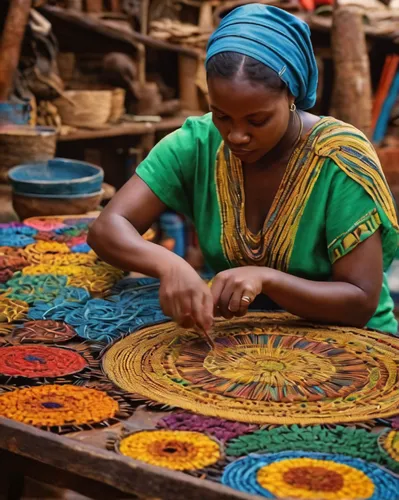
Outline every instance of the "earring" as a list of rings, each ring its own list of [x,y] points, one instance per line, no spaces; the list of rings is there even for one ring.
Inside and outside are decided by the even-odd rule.
[[[291,107],[289,108],[291,112],[295,112],[296,111],[296,107],[295,103],[293,103],[289,106]]]

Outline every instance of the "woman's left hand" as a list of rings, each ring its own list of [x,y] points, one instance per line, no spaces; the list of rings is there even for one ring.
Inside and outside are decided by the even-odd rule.
[[[230,269],[217,274],[212,283],[211,290],[213,296],[215,308],[215,313],[220,315],[227,319],[237,316],[244,316],[247,312],[249,306],[257,296],[263,291],[264,268],[252,266],[246,266],[237,268]]]

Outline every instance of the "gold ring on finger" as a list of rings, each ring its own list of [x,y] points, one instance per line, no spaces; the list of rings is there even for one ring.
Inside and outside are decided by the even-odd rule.
[[[244,295],[243,297],[242,295],[241,302],[244,302],[250,304],[252,301],[251,297],[250,297],[246,295]]]

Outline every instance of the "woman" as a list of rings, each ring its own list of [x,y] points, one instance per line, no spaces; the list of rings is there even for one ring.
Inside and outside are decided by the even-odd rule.
[[[259,294],[266,295],[282,309],[314,321],[370,328],[396,334],[397,326],[384,272],[392,262],[398,243],[398,225],[393,201],[374,150],[363,134],[351,126],[328,117],[321,118],[304,111],[314,106],[317,86],[317,69],[307,25],[282,9],[252,3],[236,9],[224,18],[208,43],[206,65],[211,113],[203,117],[188,119],[181,129],[169,135],[155,147],[134,175],[107,206],[90,231],[89,243],[102,258],[116,266],[160,278],[160,301],[164,312],[184,327],[197,327],[208,333],[213,323],[214,311],[227,318],[244,315]],[[167,207],[193,219],[205,258],[217,274],[210,289],[184,260],[161,247],[144,240],[140,237]]]

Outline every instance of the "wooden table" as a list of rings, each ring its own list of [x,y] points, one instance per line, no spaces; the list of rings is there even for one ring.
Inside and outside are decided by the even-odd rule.
[[[171,118],[166,118],[157,123],[138,123],[126,122],[108,127],[95,130],[79,129],[67,135],[58,137],[57,144],[57,156],[87,161],[100,165],[104,169],[106,182],[118,188],[122,186],[134,172],[135,167],[144,158],[159,139],[166,134],[182,126],[187,116],[179,116]],[[131,160],[134,153],[135,159]]]
[[[136,498],[145,499],[184,500],[253,500],[261,497],[245,494],[207,480],[198,479],[185,474],[145,464],[90,444],[63,436],[56,435],[0,417],[0,463],[2,472],[0,482],[0,499],[15,500],[20,499],[24,486],[24,478],[31,478],[44,483],[74,490],[91,498],[109,500]]]

